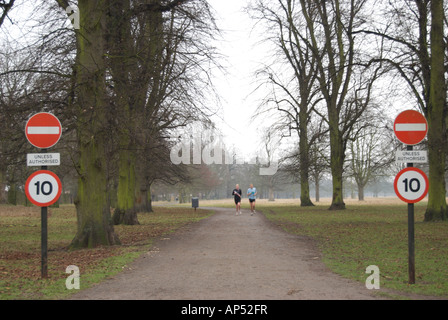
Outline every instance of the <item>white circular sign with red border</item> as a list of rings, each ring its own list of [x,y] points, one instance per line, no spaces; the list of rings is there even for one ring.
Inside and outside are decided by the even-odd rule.
[[[41,207],[46,207],[50,206],[56,202],[59,198],[61,194],[62,190],[62,185],[60,180],[57,175],[50,171],[46,170],[40,170],[33,173],[27,180],[25,186],[25,192],[28,199],[35,205]]]
[[[411,167],[407,167],[399,172],[395,178],[394,182],[394,186],[395,192],[400,199],[405,202],[410,203],[415,203],[420,201],[427,195],[429,186],[429,182],[427,177],[425,173],[421,170],[417,168]]]
[[[34,146],[38,148],[45,149],[49,148],[55,145],[59,140],[62,134],[62,127],[60,122],[58,118],[52,114],[43,112],[33,115],[28,121],[26,125],[25,132],[27,138],[30,143]]]

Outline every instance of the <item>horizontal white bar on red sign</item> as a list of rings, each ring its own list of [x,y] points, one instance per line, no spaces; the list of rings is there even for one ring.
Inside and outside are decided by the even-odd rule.
[[[395,124],[395,131],[426,131],[426,124],[422,123],[399,123]]]
[[[31,126],[27,128],[27,133],[30,134],[53,134],[57,135],[60,134],[60,128],[58,127],[31,127]]]

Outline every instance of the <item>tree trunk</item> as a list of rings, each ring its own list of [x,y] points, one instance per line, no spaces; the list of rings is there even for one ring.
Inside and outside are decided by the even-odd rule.
[[[130,27],[131,21],[127,14],[130,9],[130,4],[129,0],[109,0],[107,27],[108,25],[108,42],[109,56],[112,78],[114,85],[116,111],[114,120],[118,123],[119,162],[118,167],[119,174],[117,192],[117,205],[113,217],[114,224],[124,224],[128,225],[139,224],[135,207],[136,187],[135,174],[136,148],[133,148],[133,142],[135,139],[135,120],[134,109],[130,102],[131,98],[135,93],[130,81],[132,53],[131,36]]]
[[[275,201],[274,194],[274,190],[273,186],[269,186],[269,196],[268,201]]]
[[[7,202],[6,191],[5,189],[7,184],[5,180],[6,173],[6,169],[2,168],[0,168],[0,204],[3,204]]]
[[[301,204],[299,204],[303,207],[310,206],[314,206],[310,198],[310,192],[309,179],[307,178],[302,179],[302,175],[301,177],[301,194],[300,196]],[[316,201],[318,201],[317,198]]]
[[[359,184],[358,185],[358,200],[360,201],[364,201],[364,186]]]
[[[117,196],[117,206],[113,218],[114,224],[137,225],[139,224],[136,207],[135,206],[136,187],[135,170],[135,157],[130,151],[126,150],[120,151],[119,170],[119,178]]]
[[[152,200],[151,195],[150,186],[145,186],[145,188],[141,190],[142,194],[142,204],[141,208],[142,212],[147,212],[145,213],[153,212],[152,204]]]
[[[15,182],[14,182],[10,184],[9,189],[7,195],[7,203],[11,205],[17,205],[17,187]]]
[[[316,175],[315,184],[315,200],[316,202],[320,202],[320,183],[318,178]]]
[[[335,111],[329,109],[330,143],[331,155],[330,164],[332,177],[333,195],[330,210],[341,210],[345,209],[345,204],[343,200],[343,165],[345,157],[344,153],[343,140],[341,134],[339,130],[339,118]]]
[[[432,20],[431,31],[431,73],[430,98],[427,115],[428,125],[428,147],[429,169],[429,192],[427,209],[426,209],[424,221],[431,221],[444,220],[448,219],[446,196],[445,173],[446,147],[447,142],[446,137],[446,89],[444,73],[444,53],[445,45],[443,37],[444,35],[443,29],[444,19],[443,0],[431,0],[431,7]]]
[[[300,198],[302,207],[309,206],[314,206],[311,200],[310,195],[309,177],[310,159],[308,137],[308,114],[307,110],[301,110],[299,114],[300,130],[299,136],[300,162],[300,175],[301,193]]]
[[[136,175],[136,156],[133,152],[131,146],[132,144],[129,142],[131,131],[126,129],[126,133],[122,133],[119,155],[119,173],[117,193],[117,206],[113,218],[114,224],[137,225],[139,224],[136,207],[136,190],[137,186]],[[131,118],[128,123],[132,123]]]
[[[80,28],[77,32],[77,46],[76,69],[79,111],[77,121],[77,129],[79,148],[79,171],[78,190],[75,202],[77,210],[78,230],[76,235],[71,244],[71,248],[92,247],[103,245],[113,245],[119,243],[118,238],[114,231],[110,216],[110,205],[108,195],[108,187],[106,147],[108,133],[106,129],[108,111],[106,102],[105,65],[104,57],[105,51],[105,8],[108,2],[104,0],[79,0],[78,5],[80,16]]]

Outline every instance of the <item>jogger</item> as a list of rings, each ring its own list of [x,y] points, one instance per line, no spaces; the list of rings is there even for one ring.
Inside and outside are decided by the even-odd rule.
[[[241,201],[242,191],[239,187],[239,184],[236,184],[236,188],[233,190],[232,195],[234,195],[234,199],[236,207],[236,211],[235,215],[241,214]]]
[[[256,188],[252,185],[254,184],[250,184],[250,186],[248,190],[247,191],[247,196],[248,196],[251,210],[251,214],[252,216],[255,212],[255,203],[257,192]]]

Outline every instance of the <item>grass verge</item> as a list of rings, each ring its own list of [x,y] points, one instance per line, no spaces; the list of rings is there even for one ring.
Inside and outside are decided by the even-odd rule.
[[[362,205],[350,204],[344,211],[329,211],[327,205],[320,205],[313,207],[301,207],[297,205],[280,205],[264,204],[258,207],[271,221],[280,226],[286,231],[294,234],[308,236],[316,240],[323,255],[323,262],[333,271],[347,278],[363,282],[367,280],[366,268],[370,265],[378,265],[380,272],[380,287],[410,294],[414,294],[448,298],[448,230],[448,222],[422,223],[426,204],[416,204],[415,209],[415,255],[416,283],[412,285],[408,284],[408,249],[407,208],[406,204],[388,204]]]
[[[131,226],[114,226],[122,245],[70,251],[66,249],[76,233],[76,215],[74,206],[62,206],[58,208],[50,208],[48,223],[48,279],[41,279],[40,244],[41,231],[40,224],[40,209],[35,207],[9,206],[0,206],[0,300],[39,299],[63,299],[78,290],[67,290],[65,283],[68,276],[65,271],[69,265],[76,265],[80,270],[81,289],[85,289],[121,271],[132,261],[149,249],[154,239],[173,232],[179,228],[189,223],[196,222],[212,214],[212,210],[199,210],[195,211],[190,208],[170,208],[156,207],[155,212],[139,214],[138,218],[141,225]]]

